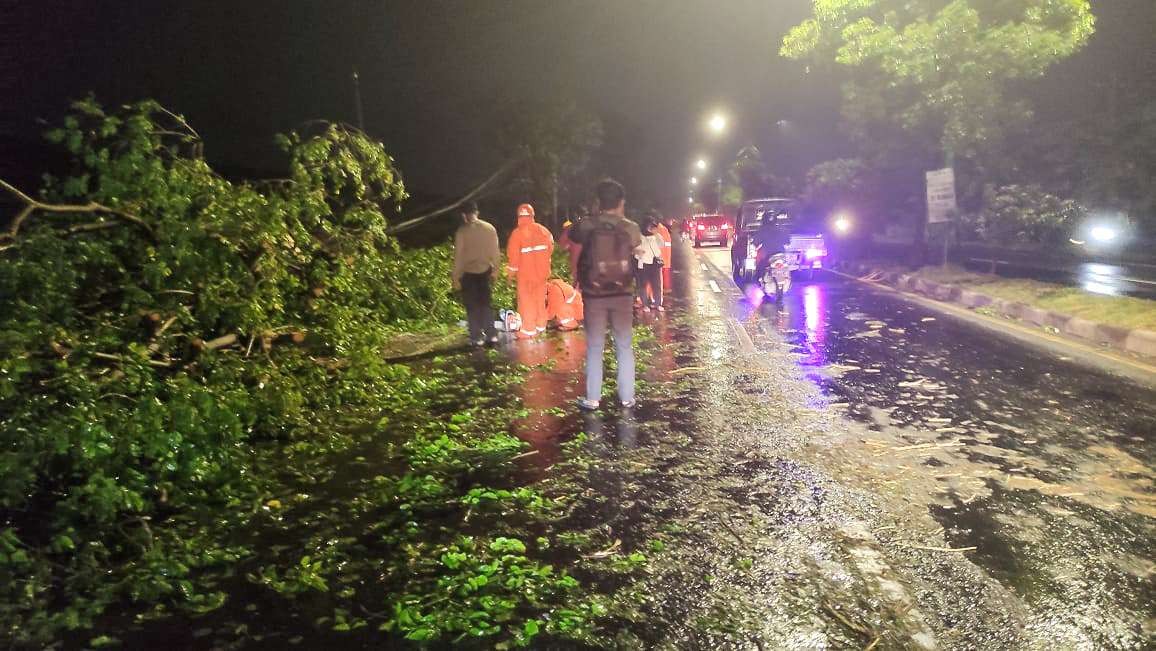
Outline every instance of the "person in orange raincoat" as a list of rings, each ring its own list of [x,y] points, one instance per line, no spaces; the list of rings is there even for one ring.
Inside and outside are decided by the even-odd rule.
[[[508,275],[516,277],[518,310],[522,319],[522,327],[515,335],[520,339],[529,339],[545,331],[548,315],[546,309],[546,282],[551,272],[551,258],[554,246],[553,238],[548,229],[534,221],[534,210],[530,204],[522,204],[517,208],[518,224],[509,239],[507,247]]]
[[[655,212],[657,224],[654,232],[661,238],[663,245],[661,251],[661,256],[663,260],[662,277],[662,281],[663,292],[669,292],[671,285],[672,245],[672,238],[671,233],[668,227],[663,221],[661,215]]]
[[[555,320],[559,329],[564,330],[571,330],[576,329],[584,318],[581,294],[570,284],[559,278],[549,279],[547,286],[547,312],[550,319]]]

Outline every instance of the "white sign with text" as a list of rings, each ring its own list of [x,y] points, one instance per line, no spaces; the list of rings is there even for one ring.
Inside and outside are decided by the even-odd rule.
[[[942,223],[950,221],[951,215],[957,211],[954,171],[951,167],[926,172],[928,219],[928,223]]]

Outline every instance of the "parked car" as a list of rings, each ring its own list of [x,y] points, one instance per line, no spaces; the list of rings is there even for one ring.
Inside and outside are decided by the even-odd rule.
[[[698,248],[705,242],[717,243],[725,247],[729,245],[733,236],[733,229],[730,220],[723,215],[717,214],[702,214],[693,216],[688,222],[690,238]]]
[[[733,276],[737,285],[761,283],[768,269],[772,256],[781,253],[789,271],[793,273],[805,272],[809,275],[823,267],[828,254],[827,242],[821,228],[804,220],[795,201],[788,198],[765,198],[745,201],[740,208],[736,222],[734,241],[731,250]]]

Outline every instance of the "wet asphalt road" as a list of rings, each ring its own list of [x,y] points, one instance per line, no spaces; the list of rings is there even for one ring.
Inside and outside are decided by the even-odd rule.
[[[1084,364],[1057,347],[1039,348],[832,273],[795,284],[782,306],[743,295],[729,279],[727,250],[676,247],[667,314],[640,314],[640,406],[631,412],[608,403],[597,415],[580,415],[570,406],[580,391],[585,335],[580,331],[510,345],[511,356],[532,370],[517,391],[531,414],[512,429],[535,448],[529,475],[547,489],[555,481],[583,484],[583,502],[561,529],[594,532],[615,550],[652,550],[657,539],[666,549],[652,554],[640,583],[627,586],[608,630],[621,649],[1156,649],[1156,392],[1152,385]],[[564,446],[581,432],[594,463],[559,477],[569,453]]]
[[[1156,630],[1156,485],[1156,389],[1012,340],[833,274],[796,284],[782,306],[741,295],[728,276],[729,254],[723,249],[701,249],[681,271],[680,290],[701,313],[716,311],[732,325],[747,359],[792,359],[800,382],[810,382],[816,391],[808,399],[838,415],[796,456],[823,469],[842,486],[870,494],[884,512],[901,522],[875,530],[879,542],[902,544],[970,564],[997,584],[1006,608],[1017,612],[1006,624],[1020,631],[992,646],[1047,648],[1151,648]],[[923,531],[924,539],[900,541],[904,518],[912,522],[929,518],[942,530]]]

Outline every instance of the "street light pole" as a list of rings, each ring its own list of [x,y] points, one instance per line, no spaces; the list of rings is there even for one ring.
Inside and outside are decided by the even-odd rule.
[[[357,123],[359,130],[364,131],[364,122],[363,111],[358,72],[354,68],[352,76]]]

